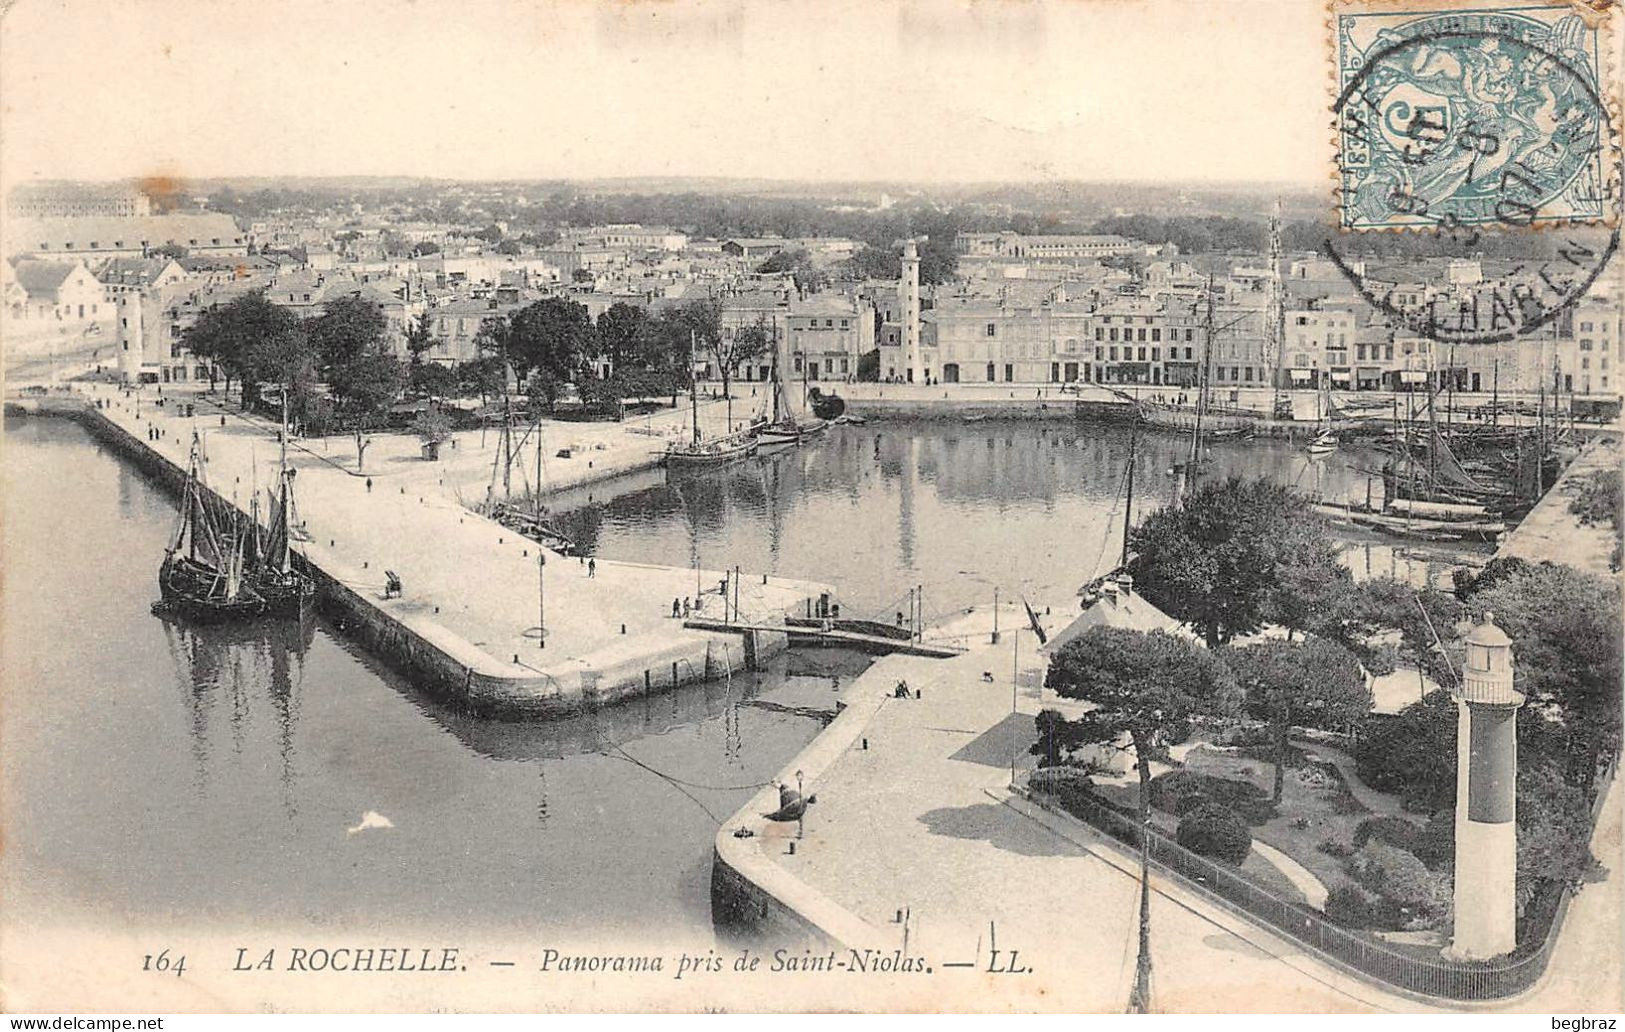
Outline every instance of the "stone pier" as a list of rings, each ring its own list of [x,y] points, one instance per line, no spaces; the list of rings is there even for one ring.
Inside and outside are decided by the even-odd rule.
[[[765,629],[742,635],[690,629],[672,615],[672,601],[687,599],[703,615],[723,616],[722,585],[729,556],[711,556],[717,568],[664,566],[565,557],[465,508],[463,484],[442,485],[436,464],[417,457],[416,439],[396,435],[370,446],[361,472],[339,441],[301,442],[287,453],[295,474],[296,549],[319,586],[324,607],[340,628],[427,689],[487,714],[518,717],[562,715],[689,683],[725,676],[786,648],[784,636]],[[203,436],[207,484],[223,498],[246,512],[256,484],[264,491],[274,484],[279,451],[274,428],[197,394],[169,389],[162,407],[153,387],[129,396],[112,387],[89,387],[82,419],[92,432],[172,488],[183,480],[194,429]],[[826,585],[743,571],[738,588],[739,620],[769,626],[835,593]],[[594,473],[646,466],[648,446],[595,450]],[[405,589],[399,598],[384,598],[386,571],[397,573]],[[573,427],[558,431],[578,437],[595,431]]]

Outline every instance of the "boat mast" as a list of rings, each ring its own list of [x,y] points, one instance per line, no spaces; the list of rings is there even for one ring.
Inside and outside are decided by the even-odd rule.
[[[1492,363],[1492,427],[1498,429],[1499,403],[1498,387],[1499,383],[1499,358],[1495,357]]]
[[[1201,433],[1208,392],[1210,388],[1214,318],[1212,293],[1213,282],[1210,274],[1208,281],[1205,301],[1203,363],[1199,376],[1200,380],[1190,450],[1191,476],[1195,475],[1195,466],[1201,459]]]
[[[1280,272],[1282,243],[1281,238],[1281,204],[1277,196],[1269,227],[1270,266],[1269,275],[1270,294],[1269,299],[1269,331],[1273,336],[1276,347],[1274,359],[1272,406],[1272,418],[1282,418],[1284,410],[1289,412],[1291,402],[1284,394],[1281,383],[1282,374],[1285,370],[1285,306]]]
[[[1130,536],[1132,525],[1132,511],[1137,450],[1138,424],[1137,419],[1131,426],[1131,432],[1124,514],[1123,538],[1120,565],[1126,567],[1129,558]]]
[[[690,340],[690,360],[689,367],[693,440],[696,445],[700,440],[700,432],[698,420],[697,399],[697,377],[695,371],[696,354],[695,333],[691,329]]]

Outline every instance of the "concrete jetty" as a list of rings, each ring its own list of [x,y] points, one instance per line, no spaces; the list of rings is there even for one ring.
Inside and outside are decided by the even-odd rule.
[[[1135,971],[1139,869],[1132,852],[1082,822],[1041,808],[1011,788],[1013,773],[1029,770],[1036,712],[1055,701],[1041,687],[1045,664],[1034,633],[1005,613],[1000,644],[990,644],[991,612],[984,606],[929,635],[974,645],[951,660],[887,655],[844,689],[840,716],[775,778],[816,798],[800,825],[764,819],[779,806],[776,787],[763,789],[720,827],[714,844],[713,915],[735,938],[857,954],[916,957],[935,972],[931,978],[890,980],[884,987],[885,1008],[937,1009],[969,992],[984,1010],[1123,1011]],[[1445,1004],[1374,984],[1287,939],[1178,878],[1152,870],[1153,1005],[1161,1012],[1249,1012],[1264,992],[1277,1010],[1315,1013],[1487,1009],[1534,1012],[1618,1008],[1618,980],[1576,986],[1555,959],[1545,979],[1520,998],[1489,1004]],[[1558,949],[1573,953],[1617,925],[1619,879],[1585,888],[1592,897]],[[1617,816],[1598,829],[1593,849],[1608,862],[1619,855]],[[1070,614],[1043,621],[1052,633]],[[862,1007],[861,989],[847,1004]]]
[[[416,437],[380,437],[367,451],[365,468],[356,470],[352,444],[302,442],[287,453],[295,475],[297,551],[318,583],[324,605],[341,628],[418,683],[480,712],[513,717],[561,715],[746,669],[787,646],[782,619],[833,599],[829,586],[753,573],[742,574],[737,591],[740,620],[757,628],[737,633],[690,629],[672,615],[673,601],[687,599],[694,613],[722,615],[725,569],[661,566],[561,556],[465,508],[458,483],[444,484],[442,470],[418,457]],[[194,429],[203,436],[207,482],[222,498],[247,512],[255,488],[273,485],[280,449],[272,426],[214,402],[200,392],[166,389],[162,407],[154,387],[128,393],[111,386],[85,385],[83,420],[94,433],[172,487],[183,479]],[[618,467],[647,461],[648,448],[634,443],[592,451],[592,474],[613,475]],[[384,598],[386,570],[398,574],[405,589],[399,598]],[[594,431],[570,427],[572,440]],[[575,483],[589,472],[583,460]]]
[[[1570,508],[1570,503],[1577,497],[1583,482],[1594,474],[1619,469],[1621,460],[1619,440],[1613,437],[1595,437],[1584,445],[1577,456],[1527,516],[1506,536],[1497,552],[1497,557],[1517,557],[1531,562],[1550,561],[1566,564],[1587,572],[1606,576],[1614,574],[1610,562],[1615,546],[1615,530],[1606,524],[1583,525]]]

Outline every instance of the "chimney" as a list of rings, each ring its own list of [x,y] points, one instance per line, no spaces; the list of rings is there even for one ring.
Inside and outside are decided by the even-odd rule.
[[[1133,579],[1130,574],[1123,573],[1116,578],[1119,589],[1125,598],[1132,595]]]
[[[1108,580],[1102,586],[1102,598],[1115,608],[1117,604],[1118,589],[1117,585],[1114,581]]]

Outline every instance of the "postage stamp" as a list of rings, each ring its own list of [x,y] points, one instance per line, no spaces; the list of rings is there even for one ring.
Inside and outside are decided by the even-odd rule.
[[[1618,149],[1611,117],[1606,38],[1597,16],[1568,4],[1414,4],[1377,1],[1333,3],[1332,24],[1337,93],[1334,102],[1339,225],[1348,231],[1501,225],[1515,227],[1612,223],[1618,211]]]

